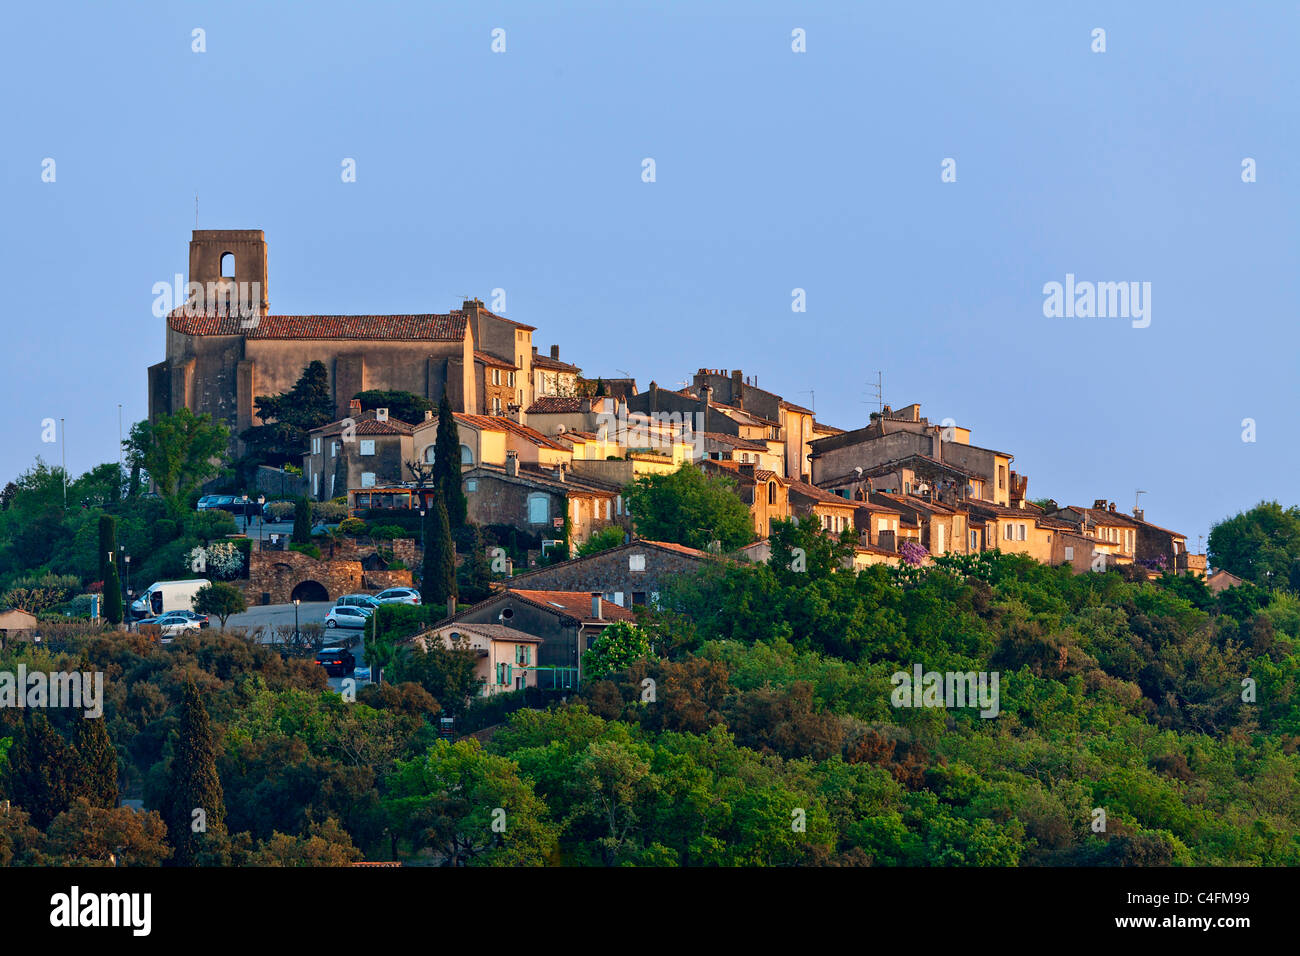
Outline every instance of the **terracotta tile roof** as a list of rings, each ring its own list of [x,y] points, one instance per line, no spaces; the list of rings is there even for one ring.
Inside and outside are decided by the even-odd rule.
[[[592,616],[592,597],[590,592],[576,591],[557,591],[513,589],[508,587],[505,593],[524,600],[544,610],[557,611],[578,619],[585,623],[593,623],[598,620]],[[635,622],[636,618],[632,612],[609,601],[602,601],[602,620]]]
[[[506,430],[502,423],[509,420],[502,417],[462,413],[452,413],[457,422],[469,425],[482,430],[505,432]],[[436,417],[432,423],[436,425]]]
[[[704,438],[721,444],[725,444],[743,450],[750,450],[762,452],[768,452],[768,447],[764,443],[716,432],[703,432]]]
[[[787,479],[791,493],[796,493],[819,502],[847,507],[856,507],[864,503],[856,502],[802,481],[793,479]]]
[[[544,471],[533,466],[521,465],[515,477],[508,476],[502,466],[480,464],[462,472],[462,478],[487,477],[553,492],[614,498],[621,489],[621,485],[601,482],[586,476],[578,476],[571,472],[566,473],[566,479],[562,482],[550,471]]]
[[[536,368],[547,369],[578,374],[582,371],[579,367],[538,353],[532,356],[532,366]]]
[[[493,367],[506,368],[513,370],[517,368],[513,361],[501,357],[489,352],[474,350],[474,360]]]
[[[536,327],[515,321],[494,313],[480,306],[478,310],[480,315],[495,319],[526,331],[536,331]]]
[[[591,400],[582,397],[558,396],[543,396],[538,398],[525,410],[525,414],[568,414],[583,413],[591,411]]]
[[[458,622],[453,625],[442,625],[439,629],[454,625],[459,630],[482,635],[495,640],[506,640],[516,642],[543,643],[543,638],[532,635],[515,628],[499,624],[485,624],[462,622]]]
[[[539,447],[565,451],[569,450],[562,445],[529,426],[523,425],[503,417],[500,421],[500,427],[508,433],[513,434],[526,440]]]
[[[882,492],[875,493],[904,507],[920,511],[925,511],[933,514],[950,515],[956,513],[956,509],[937,501],[924,499],[915,495],[904,495]]]
[[[513,582],[542,575],[558,567],[570,568],[608,556],[637,549],[652,548],[672,552],[690,558],[704,560],[717,560],[718,556],[696,549],[674,543],[655,541],[644,539],[636,539],[630,542],[589,555],[574,558],[556,565],[534,569],[516,574],[511,578],[508,587],[513,587]]]
[[[353,420],[355,435],[411,435],[415,427],[403,421],[391,418],[382,422],[372,418]],[[327,437],[337,434],[341,434],[348,419],[344,419],[310,430],[310,434],[319,434],[323,437]]]
[[[1068,506],[1070,510],[1086,515],[1088,521],[1105,526],[1136,527],[1137,523],[1132,519],[1122,513],[1093,508],[1085,508],[1078,506]]]
[[[779,407],[784,410],[791,411],[802,414],[812,415],[814,414],[811,410],[798,405],[783,399],[779,402]]]
[[[254,327],[246,328],[238,315],[219,316],[212,314],[189,316],[181,310],[175,310],[167,317],[170,329],[184,334],[198,336],[215,335],[243,336],[248,339],[338,339],[371,340],[389,339],[419,341],[463,341],[467,333],[466,315],[458,312],[446,314],[367,315],[263,315]]]
[[[813,420],[813,429],[814,434],[819,433],[826,435],[834,435],[843,434],[845,430]]]

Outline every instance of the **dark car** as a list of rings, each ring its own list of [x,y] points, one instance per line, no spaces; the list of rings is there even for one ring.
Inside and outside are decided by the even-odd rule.
[[[324,667],[328,675],[332,677],[340,677],[352,674],[356,665],[355,656],[347,649],[343,647],[332,646],[321,649],[316,656],[316,663]]]

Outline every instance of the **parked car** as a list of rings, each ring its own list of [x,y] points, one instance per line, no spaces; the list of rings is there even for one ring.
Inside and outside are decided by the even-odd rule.
[[[191,631],[199,631],[202,627],[207,626],[206,621],[194,620],[183,615],[193,612],[170,612],[160,616],[139,621],[136,625],[137,631],[146,626],[153,626],[159,629],[161,643],[168,643],[176,636]]]
[[[325,618],[325,627],[330,628],[364,628],[366,622],[373,612],[368,609],[344,606],[335,606],[328,611]]]
[[[196,509],[200,511],[206,510],[214,506],[221,496],[217,495],[204,495],[198,499]]]
[[[188,610],[177,610],[167,613],[166,617],[182,617],[198,623],[201,628],[206,628],[210,626],[210,620],[209,615],[201,614]]]
[[[137,599],[130,604],[131,615],[137,618],[156,617],[176,611],[185,610],[192,606],[193,598],[201,588],[209,584],[208,579],[196,579],[155,582]]]
[[[413,588],[401,587],[393,587],[385,590],[374,596],[380,604],[400,603],[418,606],[422,603],[419,592]]]
[[[366,594],[350,594],[340,597],[335,603],[339,606],[356,607],[374,609],[380,606],[380,603],[374,596]]]
[[[322,648],[316,655],[316,663],[324,667],[328,675],[332,677],[346,676],[353,673],[355,666],[355,657],[347,648],[331,646]]]

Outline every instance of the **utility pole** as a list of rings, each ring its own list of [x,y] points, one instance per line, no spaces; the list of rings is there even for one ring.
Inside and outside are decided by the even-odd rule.
[[[60,417],[60,441],[62,461],[62,467],[64,510],[67,511],[67,480],[65,419]]]

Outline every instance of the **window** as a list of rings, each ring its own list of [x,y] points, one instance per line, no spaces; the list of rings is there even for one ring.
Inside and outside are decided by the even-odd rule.
[[[638,554],[633,554],[629,556],[629,571],[644,571],[646,568],[646,557],[643,552]]]
[[[500,414],[502,408],[500,398],[494,396],[492,400],[492,407],[494,414]]]
[[[362,439],[359,444],[360,446],[359,453],[363,456],[373,456],[375,453],[375,442],[373,439],[367,440]]]
[[[768,483],[768,501],[769,505],[775,505],[777,501],[776,483],[773,481]]]
[[[1013,526],[1009,523],[1004,526],[1004,538],[1007,540],[1013,540]]]
[[[331,457],[336,457],[338,453],[339,446],[339,442],[335,441],[331,443]]]
[[[973,530],[969,532],[969,547],[972,552],[976,551],[978,548],[978,532]]]
[[[610,521],[612,516],[611,513],[611,502],[608,498],[605,501],[605,520]]]
[[[513,666],[507,662],[497,662],[497,679],[496,683],[499,685],[508,685],[512,682],[513,674]]]
[[[1006,466],[1000,465],[998,467],[998,490],[1005,490],[1006,472]]]
[[[621,495],[616,496],[616,514],[621,516],[623,513],[623,505]]]
[[[425,463],[434,463],[436,455],[436,449],[434,445],[430,445],[425,449],[423,457]]]
[[[1067,561],[1072,561],[1074,557],[1074,550],[1073,546],[1066,546],[1064,550],[1064,556]]]
[[[474,463],[473,450],[466,444],[461,444],[460,448],[461,460],[462,465],[473,465]]]
[[[526,645],[516,645],[516,658],[515,663],[522,666],[529,666],[531,661],[530,651],[532,650]]]
[[[528,497],[528,519],[530,524],[543,524],[547,522],[549,515],[549,499],[545,494],[535,493]]]
[[[466,488],[467,492],[473,492],[477,490],[477,479],[468,479],[466,482]]]
[[[507,385],[511,387],[515,387],[515,372],[510,370],[507,374]]]
[[[313,475],[313,497],[319,497],[319,481],[320,475],[318,473]]]
[[[1027,525],[1023,523],[1018,525],[1018,540],[1022,541],[1026,540]]]
[[[632,592],[632,602],[634,606],[642,606],[646,604],[646,592]]]
[[[376,480],[376,474],[372,472],[363,472],[361,476],[361,484],[363,488],[371,488],[375,486]]]
[[[495,368],[492,371],[491,381],[493,385],[500,385],[500,370]]]
[[[235,258],[233,253],[229,252],[222,253],[220,264],[220,273],[222,278],[235,278]]]
[[[320,454],[321,448],[321,441],[320,437],[312,437],[312,454]]]

